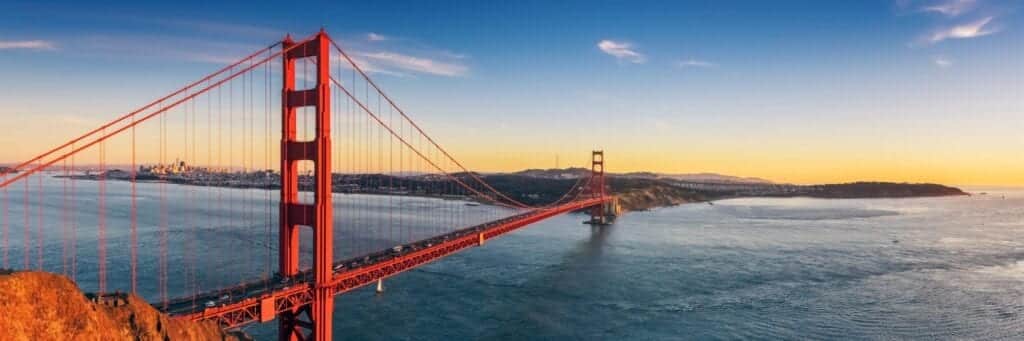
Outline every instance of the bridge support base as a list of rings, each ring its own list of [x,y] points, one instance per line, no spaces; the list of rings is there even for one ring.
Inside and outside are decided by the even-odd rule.
[[[584,224],[595,226],[604,226],[611,225],[614,220],[614,217],[598,216],[594,216],[589,220],[583,221],[583,225]]]
[[[590,211],[590,220],[585,221],[582,223],[597,226],[609,225],[613,222],[619,213],[618,201],[613,196],[613,200],[608,201],[601,205],[593,207]]]
[[[376,293],[378,293],[379,294],[384,292],[383,281],[383,279],[378,279],[376,289]]]

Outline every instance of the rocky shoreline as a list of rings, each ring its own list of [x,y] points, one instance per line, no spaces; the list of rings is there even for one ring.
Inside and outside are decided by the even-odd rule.
[[[858,182],[854,183],[799,186],[791,185],[771,187],[767,186],[752,188],[720,190],[702,189],[686,189],[668,182],[652,181],[640,186],[632,186],[617,190],[613,180],[613,191],[618,196],[622,211],[641,211],[661,207],[674,206],[687,203],[693,203],[738,198],[761,197],[783,198],[802,197],[830,199],[912,198],[970,195],[957,188],[934,184],[921,184],[870,182]]]

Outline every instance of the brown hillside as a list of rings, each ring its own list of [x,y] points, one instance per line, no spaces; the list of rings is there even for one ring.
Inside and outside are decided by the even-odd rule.
[[[241,340],[246,338],[241,334],[225,333],[213,323],[198,323],[173,319],[161,314],[143,300],[134,295],[107,299],[102,303],[89,300],[67,277],[43,272],[5,272],[0,275],[0,330],[4,340]]]

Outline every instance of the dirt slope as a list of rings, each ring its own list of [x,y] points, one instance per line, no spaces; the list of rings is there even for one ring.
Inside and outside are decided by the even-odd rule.
[[[3,340],[246,340],[245,334],[225,333],[212,323],[197,323],[173,319],[161,314],[137,296],[128,296],[106,299],[101,302],[90,300],[66,277],[42,272],[2,272],[0,277],[0,331]]]

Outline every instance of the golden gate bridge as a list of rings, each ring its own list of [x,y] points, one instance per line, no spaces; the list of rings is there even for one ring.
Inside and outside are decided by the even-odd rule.
[[[280,340],[330,340],[335,296],[375,283],[381,291],[383,280],[536,222],[570,212],[588,210],[592,223],[603,224],[608,218],[612,197],[606,194],[603,151],[593,151],[589,175],[578,177],[561,196],[543,204],[529,204],[497,189],[461,163],[411,119],[340,45],[323,31],[295,41],[290,36],[99,127],[0,172],[3,201],[3,268],[18,267],[16,251],[21,250],[21,268],[61,272],[101,296],[123,291],[143,295],[159,309],[184,320],[214,321],[226,329],[277,320]],[[213,250],[218,240],[229,235],[248,239],[253,250]],[[211,275],[234,274],[237,268],[239,280],[230,286],[203,288]],[[139,167],[146,164],[168,165],[173,158],[181,163],[171,167]],[[153,237],[153,241],[140,240],[140,233]],[[424,206],[424,196],[434,201]],[[108,283],[108,276],[122,278]]]

